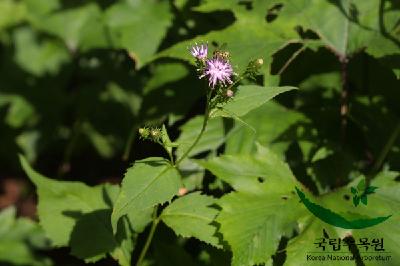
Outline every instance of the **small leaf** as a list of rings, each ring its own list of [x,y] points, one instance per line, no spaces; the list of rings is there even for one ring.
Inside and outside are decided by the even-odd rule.
[[[373,186],[368,186],[365,191],[366,194],[371,194],[375,193],[375,190],[379,187]]]
[[[360,199],[358,196],[353,196],[353,202],[354,206],[358,207],[357,206],[359,205]]]
[[[365,178],[362,178],[359,182],[357,186],[358,192],[359,190],[362,194],[365,190],[366,188],[366,185]]]
[[[351,187],[351,193],[354,195],[356,195],[358,192],[356,188],[355,187]]]
[[[211,224],[218,213],[218,210],[209,206],[215,203],[215,199],[209,196],[201,195],[198,191],[177,199],[162,212],[161,218],[168,226],[174,230],[176,234],[185,237],[194,237],[216,247],[221,247],[218,238],[215,236],[216,228]]]
[[[365,205],[367,205],[368,201],[367,198],[367,194],[366,196],[365,194],[361,196],[361,202]]]
[[[231,113],[239,117],[243,116],[252,110],[260,106],[273,98],[279,94],[288,91],[296,89],[295,87],[265,87],[254,85],[243,85],[238,87],[238,91],[231,101],[218,107],[217,109],[213,109],[211,113],[211,117],[216,117],[220,116],[227,117],[232,117]]]

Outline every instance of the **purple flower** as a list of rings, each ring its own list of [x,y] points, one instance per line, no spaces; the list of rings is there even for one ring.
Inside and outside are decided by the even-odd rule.
[[[202,77],[208,76],[209,83],[209,87],[214,88],[218,81],[224,85],[227,83],[232,84],[231,76],[234,74],[232,67],[229,62],[219,57],[214,57],[214,58],[207,60],[203,75],[200,76],[200,78],[204,78]]]
[[[189,49],[190,53],[196,58],[202,60],[207,58],[208,52],[208,46],[207,44],[203,44],[199,45],[197,43]]]

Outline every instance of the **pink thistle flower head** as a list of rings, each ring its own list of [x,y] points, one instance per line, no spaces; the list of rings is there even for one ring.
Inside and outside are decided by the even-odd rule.
[[[209,81],[209,86],[213,89],[214,89],[216,84],[219,83],[225,86],[226,84],[227,83],[232,84],[231,76],[234,74],[231,64],[227,61],[222,58],[218,57],[214,57],[214,58],[207,60],[203,75],[200,76],[200,78],[207,76]]]
[[[196,44],[192,46],[189,50],[193,57],[198,58],[196,59],[202,60],[206,59],[208,55],[208,44],[202,44],[198,45],[196,42]]]

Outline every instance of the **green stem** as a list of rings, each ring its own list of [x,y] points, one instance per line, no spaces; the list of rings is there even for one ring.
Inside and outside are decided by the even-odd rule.
[[[136,266],[140,266],[142,263],[145,257],[150,245],[154,235],[156,229],[159,222],[159,217],[157,217],[158,206],[156,206],[154,210],[153,218],[153,222],[149,233],[146,240],[145,244],[141,252],[138,260],[136,264]]]
[[[208,122],[210,110],[210,103],[212,91],[211,92],[210,88],[207,94],[207,97],[206,108],[203,123],[201,130],[199,134],[196,138],[192,145],[188,148],[182,156],[176,161],[175,166],[178,166],[189,154],[197,144],[198,142],[201,138],[206,128]]]
[[[163,147],[167,154],[168,154],[169,158],[170,161],[173,166],[175,165],[173,156],[171,151],[169,150],[168,149],[163,142],[159,141],[156,142]]]
[[[395,128],[389,138],[387,142],[380,153],[372,168],[371,173],[373,175],[377,172],[378,172],[382,165],[389,152],[396,140],[400,132],[400,122],[398,122]]]
[[[131,129],[125,148],[124,153],[122,158],[125,162],[126,161],[128,160],[130,155],[133,142],[136,135],[136,124],[134,124]]]

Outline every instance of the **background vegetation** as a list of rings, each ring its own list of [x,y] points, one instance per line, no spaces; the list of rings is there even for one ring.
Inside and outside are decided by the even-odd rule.
[[[151,209],[123,221],[126,230],[116,235],[95,226],[100,216],[108,223],[116,199],[120,197],[118,184],[134,161],[155,156],[168,157],[162,147],[149,141],[140,140],[137,133],[140,126],[165,124],[172,140],[180,143],[176,156],[183,152],[200,131],[205,102],[205,92],[187,47],[197,42],[208,42],[211,51],[225,44],[236,72],[243,71],[250,60],[262,58],[264,62],[260,75],[254,80],[243,80],[242,84],[268,87],[293,86],[300,89],[281,94],[272,101],[251,107],[238,119],[218,118],[211,120],[201,141],[178,168],[188,191],[203,191],[179,198],[181,204],[162,205],[168,198],[156,201],[164,211],[145,260],[146,265],[303,265],[305,254],[324,230],[333,238],[350,234],[315,219],[299,203],[293,192],[295,184],[301,184],[322,203],[345,212],[352,208],[350,186],[356,184],[362,175],[379,188],[366,206],[358,206],[356,211],[372,216],[394,214],[388,221],[372,229],[350,232],[353,237],[385,238],[385,246],[394,258],[387,265],[400,265],[400,231],[399,227],[400,189],[397,179],[400,168],[400,104],[400,2],[395,0],[207,0],[119,0],[115,1],[35,0],[0,0],[0,190],[0,262],[12,265],[84,265],[85,261],[103,265],[132,265],[137,261],[150,229]],[[165,216],[188,206],[198,210],[209,222],[168,220]],[[26,157],[25,168],[33,183],[25,176],[17,154]],[[37,193],[40,199],[38,224],[36,211]],[[31,170],[28,161],[35,170],[53,179],[46,179]],[[197,229],[199,236],[185,228],[185,224]]]

